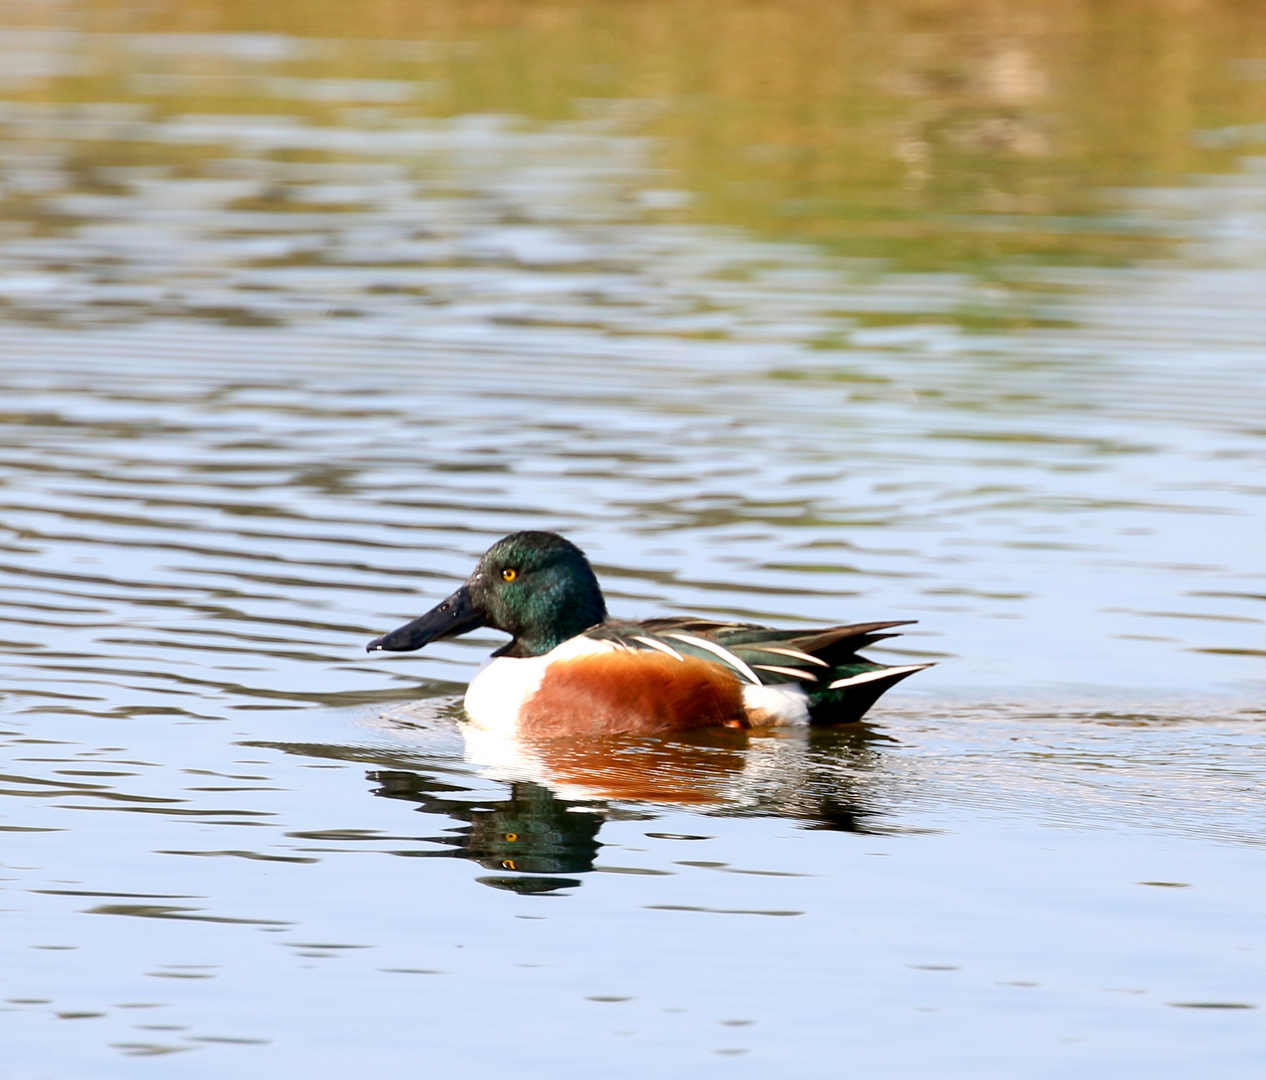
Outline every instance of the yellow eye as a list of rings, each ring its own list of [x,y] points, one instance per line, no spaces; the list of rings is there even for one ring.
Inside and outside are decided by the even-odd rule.
[[[517,842],[518,838],[518,834],[512,832],[504,834],[505,841],[510,842]]]
[[[501,573],[502,578],[507,582],[512,582],[517,579],[518,574],[517,570],[513,568],[504,568]]]

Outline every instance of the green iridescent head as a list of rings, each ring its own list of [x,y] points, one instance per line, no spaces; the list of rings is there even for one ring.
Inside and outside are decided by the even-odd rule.
[[[511,534],[495,543],[484,555],[464,586],[424,616],[370,643],[368,650],[410,651],[433,641],[453,637],[483,625],[509,633],[514,639],[494,655],[517,657],[538,656],[606,619],[605,605],[598,582],[585,556],[575,545],[556,533],[528,531]]]

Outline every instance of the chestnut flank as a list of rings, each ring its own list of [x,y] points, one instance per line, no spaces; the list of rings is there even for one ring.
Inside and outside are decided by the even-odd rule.
[[[551,664],[536,692],[524,702],[519,715],[518,732],[524,736],[549,738],[572,735],[651,734],[713,726],[747,727],[741,684],[738,677],[720,665],[690,657],[681,660],[659,653],[636,651],[613,651],[581,656]]]

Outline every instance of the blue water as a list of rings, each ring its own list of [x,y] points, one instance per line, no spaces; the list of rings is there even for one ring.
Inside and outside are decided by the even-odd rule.
[[[0,111],[3,187],[24,208],[0,239],[0,734],[6,746],[0,817],[0,1024],[5,1078],[249,1076],[411,1068],[463,1076],[745,1076],[1257,1077],[1263,1045],[1264,744],[1266,395],[1262,172],[1248,159],[1227,175],[1110,197],[1135,226],[1174,241],[1168,257],[1111,267],[1016,264],[1031,320],[1007,323],[1016,301],[985,276],[903,269],[664,214],[690,200],[656,160],[656,146],[601,111],[546,125],[481,112],[397,122],[186,110],[136,57],[169,54],[175,39],[134,34],[130,90],[66,105],[13,86]],[[938,661],[881,700],[863,731],[612,742],[525,752],[469,737],[457,702],[495,638],[489,631],[405,657],[365,657],[363,643],[446,596],[492,540],[518,528],[560,529],[589,552],[618,615],[701,612],[790,625],[887,618],[919,622],[873,655],[889,663]],[[71,76],[99,38],[8,36],[0,46]],[[392,81],[310,76],[269,92],[391,99]],[[226,55],[286,40],[233,35],[180,38],[190,55]],[[158,163],[103,163],[85,188],[82,161],[144,147]]]

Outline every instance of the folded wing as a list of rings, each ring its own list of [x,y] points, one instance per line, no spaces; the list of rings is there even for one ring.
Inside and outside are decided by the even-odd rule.
[[[859,720],[885,691],[914,672],[928,668],[930,664],[888,666],[859,655],[863,648],[895,635],[886,631],[914,620],[875,622],[808,629],[775,629],[752,624],[707,620],[694,617],[669,617],[636,622],[609,622],[588,632],[589,636],[606,638],[632,650],[651,650],[680,659],[703,660],[728,666],[745,684],[769,686],[796,685],[805,692],[811,722],[822,726]]]

